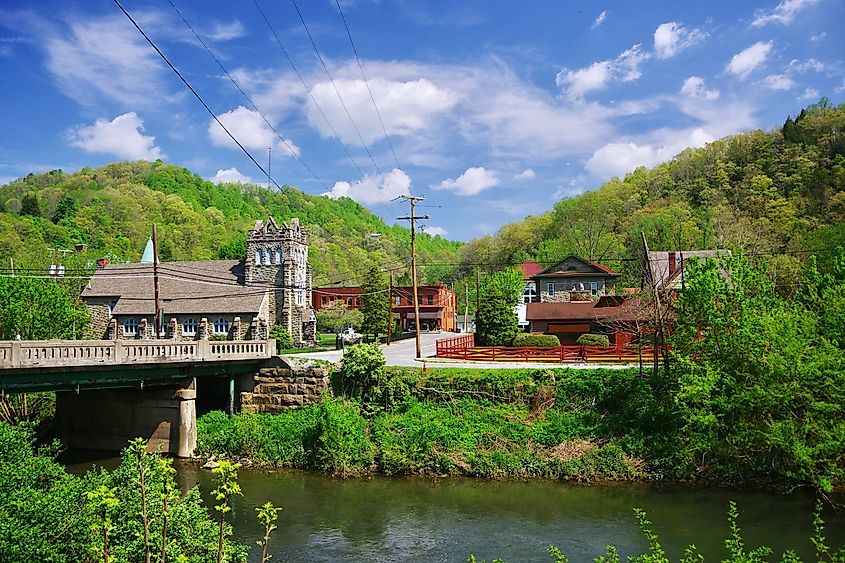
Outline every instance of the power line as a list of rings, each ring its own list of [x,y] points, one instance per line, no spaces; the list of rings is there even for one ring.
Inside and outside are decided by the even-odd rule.
[[[184,23],[204,48],[214,60],[226,76],[243,96],[255,112],[259,114],[262,119],[287,149],[294,158],[321,184],[326,184],[290,145],[288,141],[282,137],[272,124],[258,108],[251,98],[241,87],[237,81],[232,77],[226,68],[188,21],[172,0],[168,0],[170,4]],[[270,171],[268,162],[268,176]]]
[[[181,73],[143,30],[135,20],[123,6],[119,0],[112,0],[153,48],[158,54],[180,79],[218,124],[264,175],[270,178],[269,174],[220,120],[207,104]],[[271,178],[274,185],[280,190],[283,188],[273,179]]]
[[[396,163],[397,168],[401,170],[401,168],[393,146],[388,135],[381,115],[362,65],[345,16],[340,4],[339,0],[335,0],[335,2],[343,22],[345,28],[358,66],[379,120],[385,138]]]
[[[377,164],[365,142],[361,133],[357,125],[352,117],[344,100],[338,89],[336,84],[322,56],[319,51],[299,8],[295,0],[291,1],[300,19],[312,46],[322,66],[334,89],[348,118],[359,138],[363,147],[368,155],[378,174],[381,175],[381,172]]]
[[[348,149],[331,123],[320,105],[314,96],[310,88],[307,84],[283,45],[266,15],[260,6],[257,0],[252,0],[272,34],[277,44],[305,89],[308,95],[332,133],[338,141],[346,155],[362,178],[364,173],[352,156]]]

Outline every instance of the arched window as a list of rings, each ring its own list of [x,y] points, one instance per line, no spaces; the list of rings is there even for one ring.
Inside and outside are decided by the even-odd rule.
[[[190,336],[196,335],[198,327],[198,322],[193,318],[185,318],[182,322],[182,334]]]
[[[217,319],[213,322],[213,329],[216,334],[227,334],[229,330],[229,323],[227,319],[221,317]]]
[[[523,303],[532,303],[536,301],[536,292],[535,288],[533,284],[532,284],[525,287],[523,291]]]
[[[255,250],[255,255],[254,264],[256,265],[260,265],[261,263],[261,252],[260,248]]]
[[[276,249],[275,252],[275,264],[281,264],[283,255],[282,249]]]
[[[124,320],[123,325],[123,332],[124,336],[137,336],[138,332],[138,321],[133,318],[129,318]]]
[[[266,265],[270,265],[271,263],[271,251],[268,247],[267,249],[264,249],[264,264]]]

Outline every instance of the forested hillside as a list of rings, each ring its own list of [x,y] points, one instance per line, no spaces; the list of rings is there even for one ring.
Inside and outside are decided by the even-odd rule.
[[[834,107],[824,98],[786,121],[782,128],[769,132],[758,130],[725,138],[698,149],[687,149],[668,162],[651,169],[639,168],[622,179],[614,178],[596,190],[558,202],[549,213],[503,226],[496,235],[475,239],[460,249],[461,275],[470,275],[477,264],[489,271],[530,258],[547,265],[572,252],[628,272],[628,283],[637,283],[636,262],[623,260],[640,257],[643,231],[652,250],[723,248],[744,252],[749,258],[768,261],[770,274],[782,286],[794,282],[810,253],[819,255],[819,267],[825,271],[835,246],[845,244],[845,105]]]
[[[316,285],[339,281],[354,286],[373,260],[392,267],[407,264],[410,258],[409,230],[399,225],[390,226],[349,198],[336,200],[307,194],[288,186],[280,192],[257,186],[237,184],[219,185],[207,181],[185,169],[160,162],[117,162],[97,169],[86,168],[70,175],[58,170],[18,179],[0,188],[0,268],[30,268],[45,269],[55,258],[54,248],[72,249],[79,244],[87,245],[87,249],[65,255],[64,262],[67,267],[89,267],[96,258],[107,256],[113,261],[138,262],[154,222],[157,226],[162,261],[244,257],[245,235],[255,220],[271,215],[281,222],[298,216],[310,233],[310,255]],[[450,262],[460,244],[422,233],[417,239],[420,261]]]

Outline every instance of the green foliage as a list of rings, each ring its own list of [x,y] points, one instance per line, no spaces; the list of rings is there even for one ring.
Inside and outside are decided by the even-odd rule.
[[[226,460],[221,460],[217,467],[213,468],[212,472],[215,476],[215,482],[216,488],[212,491],[212,495],[219,504],[215,505],[214,508],[219,514],[219,530],[217,548],[217,563],[222,563],[224,555],[224,548],[226,541],[226,536],[232,533],[226,528],[225,521],[226,514],[232,510],[231,505],[231,500],[233,496],[243,496],[241,488],[237,481],[237,471],[240,467],[240,463],[233,463]]]
[[[35,449],[33,433],[26,427],[0,423],[0,550],[4,560],[68,562],[102,560],[105,546],[113,561],[141,561],[144,557],[142,499],[139,487],[139,466],[145,467],[145,486],[150,527],[151,548],[153,560],[159,560],[162,544],[158,539],[163,537],[163,515],[167,514],[167,560],[205,563],[213,557],[216,546],[217,528],[202,504],[198,489],[193,488],[184,495],[179,494],[170,461],[137,448],[124,450],[122,464],[114,472],[92,471],[81,477],[69,475],[52,457],[59,447]],[[246,561],[245,546],[226,541],[224,549],[229,561]]]
[[[76,339],[85,337],[88,331],[89,317],[87,309],[79,300],[72,296],[62,282],[42,279],[6,277],[0,279],[0,339],[5,340],[15,339],[18,335],[25,340],[54,339]]]
[[[553,335],[538,334],[518,333],[514,338],[511,345],[517,347],[551,347],[560,346],[560,342],[558,338]]]
[[[269,339],[276,339],[276,344],[277,352],[284,350],[293,348],[294,344],[292,337],[285,327],[280,324],[274,324],[269,331]]]
[[[58,201],[55,212],[53,215],[53,222],[58,223],[65,219],[72,219],[76,214],[78,210],[78,203],[72,196],[64,195]]]
[[[364,334],[378,335],[388,333],[388,317],[391,307],[388,274],[382,271],[381,267],[374,263],[370,268],[362,285],[363,293],[363,302],[362,306],[363,320],[361,327]]]
[[[359,401],[368,412],[391,407],[403,392],[401,382],[385,369],[385,357],[377,344],[358,344],[346,348],[341,361],[341,368],[335,378],[335,388],[338,394]]]
[[[37,195],[33,193],[28,193],[22,198],[21,203],[20,215],[24,216],[41,217],[41,210]]]
[[[739,258],[719,264],[711,261],[689,265],[686,289],[680,300],[674,340],[676,358],[673,378],[668,379],[664,393],[676,404],[682,423],[683,448],[697,474],[704,477],[782,479],[797,483],[809,483],[827,492],[845,476],[845,356],[841,336],[845,272],[822,276],[811,267],[797,302],[778,296],[763,272]],[[725,269],[731,273],[728,279],[720,273]]]
[[[349,309],[345,301],[341,300],[336,300],[323,307],[315,313],[317,320],[317,326],[320,331],[336,333],[347,327],[351,327],[357,331],[361,330],[363,322],[363,313],[357,309]]]
[[[517,269],[503,271],[486,277],[482,281],[479,308],[476,314],[476,344],[487,346],[497,346],[510,345],[519,330],[517,317],[513,309],[519,302],[523,287],[522,275]]]
[[[326,399],[320,406],[316,429],[316,439],[314,443],[314,463],[316,468],[331,474],[344,477],[364,472],[373,463],[375,450],[374,446],[368,435],[367,428],[368,424],[357,403],[340,399]]]
[[[576,342],[577,345],[588,346],[609,346],[609,339],[607,335],[599,334],[592,334],[588,333],[580,335]]]
[[[257,519],[263,528],[264,532],[262,539],[256,541],[257,545],[262,548],[262,553],[260,562],[264,563],[273,557],[267,554],[267,549],[270,535],[277,527],[275,522],[278,518],[278,512],[283,509],[279,507],[274,507],[272,503],[268,501],[263,505],[255,509],[257,513]]]

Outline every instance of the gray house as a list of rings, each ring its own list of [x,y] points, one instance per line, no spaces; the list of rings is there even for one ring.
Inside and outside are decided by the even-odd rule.
[[[264,221],[258,221],[248,234],[247,255],[241,260],[214,260],[157,263],[162,316],[161,337],[179,340],[206,339],[213,336],[230,340],[265,339],[273,325],[280,324],[286,328],[297,345],[308,345],[316,340],[316,323],[311,308],[311,273],[308,261],[307,234],[296,219],[280,226],[271,217]],[[156,338],[153,259],[151,250],[145,253],[148,262],[129,264],[100,264],[81,295],[91,314],[93,332],[96,338],[115,339]]]
[[[583,259],[575,255],[569,255],[559,262],[545,269],[531,278],[536,284],[540,303],[583,301],[597,300],[601,296],[606,295],[615,285],[620,274],[605,266],[593,261]]]

